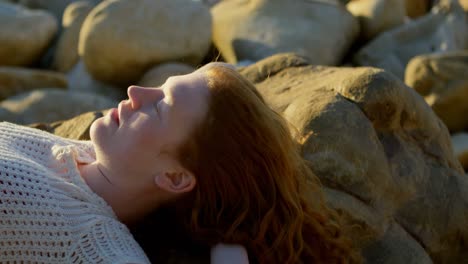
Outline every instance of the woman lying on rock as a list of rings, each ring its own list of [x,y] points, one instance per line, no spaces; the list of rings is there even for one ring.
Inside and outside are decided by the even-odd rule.
[[[359,258],[343,235],[336,214],[325,205],[316,179],[302,158],[283,118],[268,107],[253,86],[227,65],[214,62],[190,74],[170,78],[159,88],[130,87],[128,91],[129,99],[121,102],[118,107],[93,123],[90,130],[91,141],[76,141],[62,138],[34,129],[6,123],[0,124],[0,258],[2,262],[15,261],[30,261],[48,263],[149,263],[148,259],[127,228],[162,206],[170,205],[177,216],[178,224],[197,242],[207,246],[214,246],[219,243],[243,245],[241,246],[217,245],[212,252],[212,263],[276,263],[359,263]],[[304,199],[306,192],[312,193],[315,199]]]

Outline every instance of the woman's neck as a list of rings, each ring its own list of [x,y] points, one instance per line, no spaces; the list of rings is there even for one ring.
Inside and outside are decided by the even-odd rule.
[[[112,208],[118,219],[126,224],[130,224],[138,221],[158,206],[157,199],[154,195],[147,195],[143,192],[126,188],[125,184],[120,184],[117,182],[113,181],[113,178],[106,174],[97,161],[89,164],[79,164],[79,170],[81,175],[90,189],[106,201],[108,205]]]

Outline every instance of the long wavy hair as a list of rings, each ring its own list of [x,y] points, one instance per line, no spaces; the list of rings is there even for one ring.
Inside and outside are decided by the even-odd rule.
[[[215,65],[205,70],[210,93],[209,106],[206,118],[193,132],[189,140],[178,149],[178,157],[184,166],[197,176],[197,184],[193,191],[173,205],[177,210],[177,219],[182,222],[190,236],[199,242],[210,246],[220,242],[241,244],[246,247],[251,263],[361,263],[361,257],[352,247],[350,242],[343,233],[339,218],[336,213],[325,204],[319,181],[309,168],[308,164],[301,156],[299,145],[292,137],[289,127],[283,117],[269,107],[253,85],[234,70],[225,66]],[[313,199],[305,199],[306,194],[310,197],[312,193]]]

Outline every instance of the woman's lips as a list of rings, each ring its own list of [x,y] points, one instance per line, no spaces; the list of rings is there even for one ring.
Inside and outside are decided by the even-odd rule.
[[[111,111],[111,117],[117,124],[118,126],[120,122],[119,117],[118,111],[117,108],[112,108]]]

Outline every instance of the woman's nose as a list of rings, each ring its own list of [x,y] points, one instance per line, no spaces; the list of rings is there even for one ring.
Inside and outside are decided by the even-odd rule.
[[[134,109],[138,109],[143,105],[148,102],[154,103],[155,100],[159,100],[163,95],[162,91],[158,88],[153,88],[137,86],[132,85],[127,89],[127,93],[130,100],[132,104],[132,108]]]

